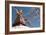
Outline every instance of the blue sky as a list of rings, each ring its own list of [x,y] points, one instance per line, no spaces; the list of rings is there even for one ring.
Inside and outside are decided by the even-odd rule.
[[[27,21],[26,26],[28,26],[28,27],[39,27],[40,26],[40,17],[38,15],[36,16],[35,17],[33,16],[33,18],[32,18],[32,15],[34,14],[34,15],[37,14],[37,12],[40,12],[40,10],[39,10],[40,8],[36,8],[36,7],[12,7],[12,25],[14,23],[14,21],[16,19],[16,9],[18,9],[18,10],[23,10],[23,13],[24,13],[23,15],[24,15],[24,17],[26,17],[28,21],[29,20],[29,23]],[[33,14],[30,14],[30,12],[33,12],[34,11],[34,13]],[[33,19],[31,20],[31,19]],[[31,23],[30,23],[31,22]]]

